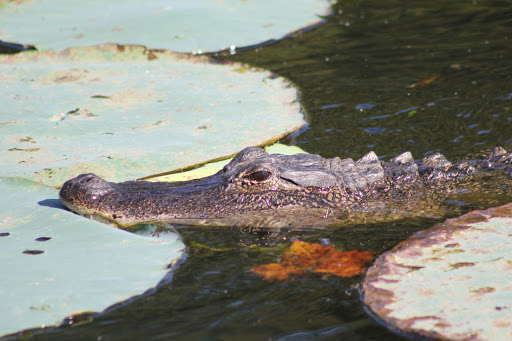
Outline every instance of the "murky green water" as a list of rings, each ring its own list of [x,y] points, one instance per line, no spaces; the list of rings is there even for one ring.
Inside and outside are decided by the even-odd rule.
[[[303,105],[308,113],[309,127],[283,141],[326,156],[359,157],[371,149],[387,158],[409,149],[417,159],[434,151],[441,151],[452,160],[499,145],[512,151],[512,7],[510,1],[359,1],[347,0],[335,6],[335,15],[327,19],[327,24],[305,34],[272,45],[221,57],[245,62],[270,69],[293,80],[301,88]],[[90,340],[264,340],[269,339],[292,340],[332,339],[367,340],[396,340],[401,338],[370,318],[361,303],[358,291],[359,278],[349,279],[315,276],[307,276],[276,283],[265,282],[249,271],[253,266],[277,260],[292,237],[315,243],[325,237],[339,249],[361,249],[381,253],[418,230],[432,226],[438,220],[412,217],[398,222],[357,224],[321,229],[304,229],[284,235],[248,234],[235,229],[186,227],[178,229],[189,248],[188,257],[175,274],[172,281],[151,294],[80,325],[76,322],[65,328],[56,328],[33,337],[37,340],[85,339]],[[457,215],[470,209],[505,203],[512,199],[508,194],[470,196],[446,206],[449,215]],[[408,86],[435,77],[429,85]]]
[[[328,19],[328,24],[314,31],[279,44],[240,54],[236,59],[271,69],[290,78],[303,89],[303,104],[309,113],[310,128],[288,142],[298,144],[310,152],[331,156],[336,155],[358,157],[373,148],[379,155],[390,156],[409,149],[418,158],[430,152],[440,150],[451,158],[463,157],[470,153],[498,145],[508,148],[512,146],[511,80],[512,14],[510,2],[462,1],[341,1],[336,9],[340,14]],[[428,85],[408,88],[408,86],[436,75],[440,77]]]

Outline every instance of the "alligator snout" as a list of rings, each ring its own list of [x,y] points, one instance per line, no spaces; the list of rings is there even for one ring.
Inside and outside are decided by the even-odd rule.
[[[106,196],[114,191],[114,189],[110,183],[92,173],[80,175],[65,182],[60,191],[59,194],[60,199],[66,207],[80,214],[86,214],[95,213],[94,207]]]

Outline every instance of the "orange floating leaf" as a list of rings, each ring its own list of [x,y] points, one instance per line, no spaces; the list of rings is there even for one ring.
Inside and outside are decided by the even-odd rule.
[[[429,84],[439,78],[439,74],[436,74],[431,77],[427,79],[417,82],[406,87],[410,88],[413,88],[417,86],[421,86]]]
[[[325,246],[317,243],[310,243],[298,241],[294,241],[290,247],[284,252],[281,263],[272,263],[258,266],[253,269],[254,272],[259,274],[268,280],[284,280],[291,274],[302,274],[306,272],[311,272],[336,275],[342,277],[352,277],[359,274],[364,271],[368,262],[372,260],[375,252],[363,251],[336,251],[332,245]]]
[[[305,271],[296,266],[292,265],[285,265],[281,263],[268,263],[270,264],[259,265],[252,269],[252,271],[260,275],[268,280],[283,280],[288,278],[290,274],[301,274]]]
[[[368,251],[359,251],[355,250],[342,252],[333,250],[329,258],[323,259],[319,262],[314,272],[333,274],[340,277],[352,277],[357,275],[366,269],[366,264],[371,261],[375,253]]]
[[[292,244],[283,254],[283,263],[290,264],[295,264],[304,268],[311,267],[315,267],[318,260],[324,257],[334,249],[331,245],[326,246],[316,243],[308,243],[295,240]]]

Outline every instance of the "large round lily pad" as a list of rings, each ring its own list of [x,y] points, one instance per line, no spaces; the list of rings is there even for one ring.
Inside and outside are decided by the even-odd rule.
[[[288,81],[269,72],[238,64],[215,64],[208,58],[151,50],[138,46],[121,46],[110,44],[86,48],[74,48],[59,52],[24,52],[19,54],[0,56],[0,104],[0,176],[20,176],[51,185],[60,185],[66,180],[82,173],[93,172],[112,181],[128,180],[177,168],[237,152],[247,146],[260,144],[294,130],[305,123],[296,99],[297,91]]]
[[[34,44],[40,50],[61,50],[69,47],[94,45],[104,43],[133,44],[141,44],[151,48],[166,49],[182,52],[216,51],[232,47],[240,47],[257,44],[272,39],[279,39],[291,32],[321,21],[319,16],[329,14],[331,4],[326,0],[295,0],[251,1],[229,0],[218,1],[206,0],[161,0],[139,1],[114,0],[108,1],[31,0],[29,1],[6,1],[0,9],[0,30],[3,40],[21,43]]]
[[[57,190],[28,180],[12,178],[0,178],[0,204],[2,208],[0,215],[0,262],[2,270],[0,274],[0,294],[2,301],[0,308],[0,336],[25,329],[59,324],[69,315],[84,312],[100,312],[114,304],[144,293],[167,279],[171,267],[183,254],[184,246],[175,232],[164,231],[157,235],[141,236],[111,227],[73,214],[63,208],[58,199]]]
[[[368,271],[363,284],[364,301],[375,315],[392,328],[401,332],[446,340],[512,340],[512,203],[507,205],[482,211],[475,211],[455,219],[451,219],[440,225],[431,229],[417,233],[397,246],[391,251],[380,256]]]

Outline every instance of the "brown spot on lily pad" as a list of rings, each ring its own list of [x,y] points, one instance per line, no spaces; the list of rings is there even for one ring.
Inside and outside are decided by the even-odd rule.
[[[19,148],[12,148],[8,149],[8,151],[21,152],[35,152],[40,150],[40,148],[29,148],[25,149]]]
[[[26,250],[22,252],[25,254],[34,255],[44,254],[43,253],[45,252],[41,250]]]
[[[40,238],[36,238],[35,240],[41,242],[47,241],[51,239],[51,237],[38,237]]]
[[[472,290],[470,291],[474,294],[476,294],[480,295],[494,292],[497,290],[493,287],[482,287],[484,288],[480,288]]]
[[[474,223],[482,222],[486,222],[487,220],[488,219],[484,216],[479,214],[475,214],[467,213],[469,214],[457,218],[447,219],[446,224],[456,225],[460,226],[461,225],[470,225]]]
[[[461,262],[459,263],[452,264],[449,266],[453,269],[457,269],[462,268],[475,266],[475,263],[467,262]]]
[[[494,208],[491,212],[492,216],[501,217],[508,217],[512,216],[512,205],[507,205],[503,206]]]

